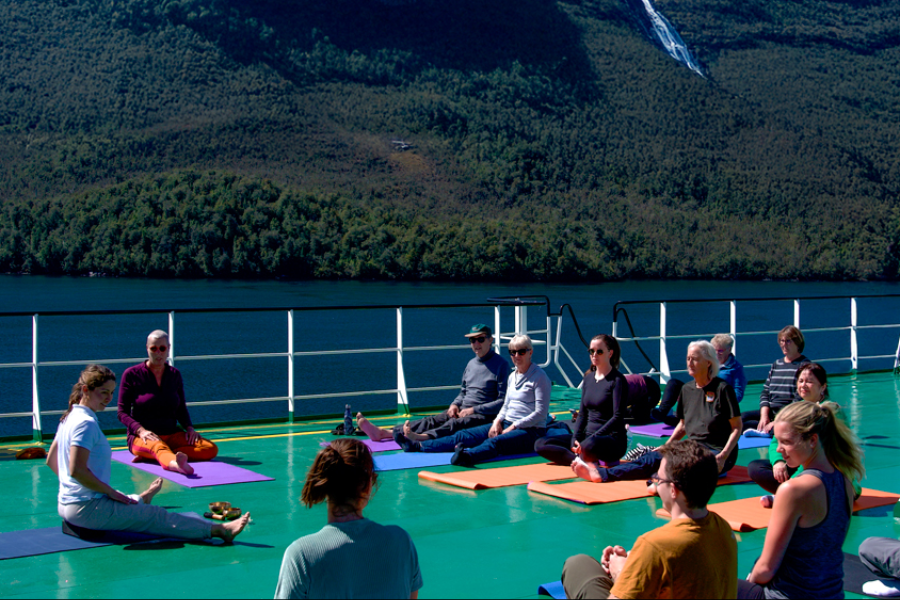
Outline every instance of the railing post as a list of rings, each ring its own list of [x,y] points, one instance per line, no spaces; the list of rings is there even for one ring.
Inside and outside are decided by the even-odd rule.
[[[851,300],[851,324],[850,335],[851,367],[852,371],[858,371],[858,350],[857,327],[858,323],[857,300],[854,296]]]
[[[660,304],[660,375],[661,383],[667,383],[671,377],[671,374],[667,355],[666,338],[666,313],[667,307],[665,301]]]
[[[794,327],[800,329],[800,303],[799,299],[795,299],[794,301]]]
[[[33,314],[33,321],[32,374],[32,410],[33,432],[33,441],[37,443],[43,443],[42,430],[40,400],[39,396],[38,375],[39,362],[38,347],[38,330],[39,318],[38,314]]]
[[[522,335],[527,333],[528,323],[528,306],[515,306],[515,335]]]
[[[410,415],[403,360],[403,336],[402,313],[402,307],[396,308],[397,320],[397,392],[398,414]]]
[[[295,395],[294,368],[294,311],[289,309],[287,313],[288,321],[288,409],[289,413],[288,418],[289,423],[293,423],[295,410],[294,399]]]
[[[496,305],[494,308],[494,351],[499,355],[501,351],[501,314],[500,305]]]
[[[730,334],[732,337],[732,353],[736,355],[736,325],[737,321],[736,316],[736,301],[732,300],[730,303]]]
[[[168,361],[170,366],[175,366],[174,334],[175,316],[174,310],[168,313],[168,323],[169,349],[169,356]]]

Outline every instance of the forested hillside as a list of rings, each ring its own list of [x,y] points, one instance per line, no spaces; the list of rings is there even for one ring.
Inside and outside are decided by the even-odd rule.
[[[639,29],[627,3],[619,0],[453,0],[42,0],[0,0],[0,272],[173,276],[431,278],[596,281],[629,277],[897,279],[900,209],[900,4],[885,1],[757,0],[656,0],[704,65],[704,79],[663,54]]]

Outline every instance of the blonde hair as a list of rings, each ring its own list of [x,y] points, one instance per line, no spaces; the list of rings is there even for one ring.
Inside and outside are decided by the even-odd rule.
[[[508,344],[508,349],[533,349],[532,342],[531,338],[527,335],[517,335],[512,338]]]
[[[833,402],[796,402],[780,410],[774,422],[785,422],[804,439],[809,439],[814,433],[818,435],[828,461],[851,480],[860,481],[865,477],[865,469],[863,461],[863,452],[855,435],[843,421],[837,417],[839,406]]]

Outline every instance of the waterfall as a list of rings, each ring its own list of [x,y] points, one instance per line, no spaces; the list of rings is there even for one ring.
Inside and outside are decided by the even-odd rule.
[[[701,76],[705,77],[702,69],[679,34],[668,20],[654,8],[650,0],[642,0],[644,14],[636,15],[641,22],[648,34],[652,36],[671,57],[680,62]],[[635,2],[626,0],[627,4],[631,5],[634,11],[638,13],[640,9],[634,6]]]

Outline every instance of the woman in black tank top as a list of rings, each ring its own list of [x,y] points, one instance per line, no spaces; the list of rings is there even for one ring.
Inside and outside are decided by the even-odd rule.
[[[844,423],[836,418],[836,405],[829,402],[821,404],[802,402],[790,405],[780,412],[775,421],[774,433],[778,443],[778,451],[790,468],[805,467],[802,475],[782,484],[777,491],[763,550],[747,580],[738,582],[738,598],[843,598],[843,556],[841,548],[847,533],[854,495],[850,479],[864,477],[861,451],[854,435]]]

